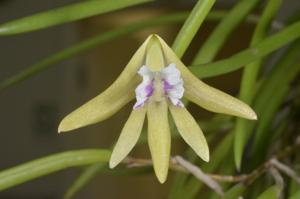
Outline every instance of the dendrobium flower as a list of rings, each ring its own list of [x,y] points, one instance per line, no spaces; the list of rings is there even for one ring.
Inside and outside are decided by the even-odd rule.
[[[137,103],[134,106],[134,110],[144,105],[146,101],[150,98],[155,90],[159,96],[156,96],[156,101],[160,101],[163,95],[167,96],[171,103],[176,106],[183,107],[184,105],[180,100],[183,96],[184,90],[182,77],[181,79],[180,75],[180,71],[176,68],[175,64],[171,64],[168,66],[163,68],[158,72],[154,72],[145,65],[139,69],[138,74],[143,77],[143,81],[138,86],[135,91]]]
[[[168,109],[180,134],[187,144],[194,150],[197,155],[205,161],[209,161],[209,149],[203,133],[195,120],[185,107],[181,100],[184,97],[198,105],[210,111],[232,115],[252,120],[258,119],[255,113],[247,104],[229,95],[206,84],[193,75],[175,54],[169,46],[157,35],[150,35],[133,56],[123,71],[114,83],[102,93],[77,109],[65,117],[60,124],[58,131],[61,132],[68,131],[102,121],[108,118],[115,113],[130,101],[136,98],[136,102],[130,115],[123,128],[119,138],[113,150],[109,164],[110,168],[113,168],[121,162],[130,152],[137,142],[142,130],[145,118],[147,115],[148,125],[148,141],[155,172],[158,179],[161,183],[165,182],[167,175],[169,166],[171,142],[171,137],[168,119]]]

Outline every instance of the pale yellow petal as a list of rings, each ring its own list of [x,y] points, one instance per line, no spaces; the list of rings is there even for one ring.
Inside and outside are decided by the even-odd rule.
[[[71,113],[64,118],[61,122],[58,129],[59,132],[69,131],[75,129],[92,124],[102,121],[108,118],[115,113],[126,104],[133,99],[135,95],[134,90],[140,80],[137,74],[137,70],[143,65],[145,59],[145,55],[147,44],[149,40],[152,36],[149,36],[133,56],[120,75],[113,84],[102,93],[94,98]]]
[[[109,164],[110,168],[113,168],[119,164],[130,152],[137,142],[142,130],[143,125],[146,113],[146,109],[144,108],[140,108],[132,111],[128,119],[123,128],[119,138],[113,150],[110,160]]]
[[[187,144],[195,151],[197,155],[207,162],[209,161],[209,150],[207,142],[205,136],[204,136],[202,131],[197,123],[190,113],[188,112],[186,108],[177,107],[169,104],[169,108],[177,128],[180,134]]]
[[[184,81],[184,85],[185,91],[184,96],[189,99],[189,100],[206,109],[213,112],[222,113],[242,117],[247,119],[256,120],[257,118],[256,114],[248,105],[241,101],[225,93],[206,84],[200,80],[190,72],[187,68],[175,54],[172,50],[160,37],[156,35],[157,38],[159,38],[166,60],[167,64],[175,63],[177,68],[180,70],[182,77]]]
[[[161,101],[162,102],[149,101],[148,106],[147,114],[148,122],[148,141],[151,154],[155,173],[160,183],[164,183],[167,177],[169,165],[170,155],[171,139],[169,126],[168,119],[168,109],[167,104],[165,100]]]

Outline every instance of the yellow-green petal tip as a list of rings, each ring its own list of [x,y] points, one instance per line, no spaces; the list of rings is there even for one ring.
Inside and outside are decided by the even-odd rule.
[[[79,128],[71,122],[70,124],[68,117],[68,116],[64,118],[60,123],[58,129],[58,133],[60,133],[70,131],[74,129]]]
[[[202,155],[202,159],[206,162],[209,162],[210,159],[209,150],[208,153],[204,155]]]
[[[250,120],[257,120],[257,118],[258,118],[256,113],[255,112],[250,106],[245,103],[241,101],[240,101],[242,105],[243,103],[244,108],[243,106],[243,112],[240,112],[243,114],[237,115],[237,116]]]
[[[109,168],[111,169],[115,168],[118,164],[117,162],[110,160],[109,163]]]
[[[252,113],[249,115],[251,115],[250,118],[252,120],[257,120],[258,119],[257,115],[253,110]]]
[[[167,177],[166,173],[167,174],[166,172],[157,172],[156,175],[157,178],[160,183],[162,184],[166,182]]]
[[[64,122],[62,121],[64,121],[63,119],[59,125],[58,129],[58,133],[62,133],[63,132],[68,131],[66,127],[65,126]]]

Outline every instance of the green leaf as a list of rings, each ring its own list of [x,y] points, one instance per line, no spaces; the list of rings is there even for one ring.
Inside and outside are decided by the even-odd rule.
[[[240,197],[246,189],[245,185],[243,183],[239,183],[235,185],[227,191],[226,192],[224,195],[225,196],[221,199],[239,199]]]
[[[230,175],[235,173],[236,171],[234,163],[234,160],[232,155],[228,155],[226,160],[226,164],[222,165],[222,167],[217,171],[220,173],[224,174],[228,174]],[[222,183],[222,186],[223,190],[228,190],[225,192],[225,196],[226,194],[232,187],[233,189],[232,184],[228,183]],[[212,199],[218,199],[220,196],[215,192],[211,192],[209,197],[207,198]],[[239,193],[242,194],[242,192]],[[233,192],[232,190],[231,192]]]
[[[30,77],[50,68],[52,66],[67,59],[77,55],[93,48],[99,45],[112,40],[131,33],[150,27],[169,24],[181,22],[187,17],[187,13],[177,13],[169,15],[162,16],[140,22],[135,23],[109,31],[100,34],[96,36],[81,42],[73,46],[60,51],[39,62],[12,76],[4,80],[0,84],[0,90],[4,89],[20,82],[29,78]]]
[[[69,22],[74,21],[101,14],[135,5],[151,1],[152,0],[94,0],[92,1],[86,1],[74,4],[51,10],[43,12],[12,21],[0,25],[0,35],[7,35],[23,33],[41,29]]]
[[[207,121],[205,121],[199,122],[199,125],[203,131],[204,133],[205,131],[207,141],[210,142],[211,140],[217,132],[224,131],[231,129],[233,127],[233,123],[230,117],[222,115],[216,115],[211,119]],[[181,172],[177,172],[173,180],[172,185],[170,189],[168,197],[169,199],[173,199],[182,197],[181,194],[184,186],[188,178],[188,174],[183,173]],[[219,162],[215,160],[220,160],[221,163],[222,159],[220,156],[222,156],[221,152],[229,152],[229,150],[227,151],[224,147],[228,146],[227,147],[231,144],[228,140],[228,138],[224,138],[226,143],[227,144],[220,144],[220,149],[215,149],[215,152],[212,157],[214,158],[213,162],[214,162],[215,166],[219,164]],[[186,158],[191,162],[195,162],[198,158],[198,157],[190,148],[186,153]],[[197,194],[200,182],[196,179],[192,180],[191,178],[192,184],[195,184],[195,191]],[[179,132],[174,135],[179,136]],[[184,194],[186,193],[185,191]]]
[[[180,175],[178,178],[178,182],[174,182],[174,187],[176,187],[170,190],[173,190],[177,188],[179,189],[177,190],[184,190],[179,192],[175,190],[176,191],[172,191],[170,197],[177,198],[193,198],[201,188],[202,184],[197,180],[193,178],[188,182],[192,185],[187,184],[189,185],[185,186],[192,189],[187,190],[183,188],[180,188],[180,185],[183,185],[185,180],[187,176],[186,174],[178,174]],[[225,38],[233,31],[242,20],[243,17],[240,16],[244,15],[246,16],[251,10],[245,9],[241,12],[239,12],[240,8],[237,6],[238,8],[231,10],[228,15],[223,17],[224,18],[221,23],[230,24],[232,25],[228,27],[223,27],[219,25],[219,31],[218,28],[213,32],[217,32],[215,35],[218,35],[220,31],[222,35],[224,31],[228,31],[227,35]],[[222,45],[215,44],[217,45],[211,48],[215,48],[215,51],[219,51]],[[199,64],[199,62],[197,56],[196,57],[193,61],[193,64]],[[248,0],[245,0],[240,3],[237,5],[246,4],[247,4]],[[241,19],[237,23],[233,24],[233,22],[237,19]],[[210,61],[216,56],[214,55],[208,60]],[[215,45],[210,42],[209,45]],[[177,193],[177,195],[175,194],[173,193]],[[185,195],[188,194],[189,196]],[[242,8],[244,7],[243,5]],[[222,159],[224,158],[219,158]]]
[[[67,168],[86,165],[90,164],[103,162],[104,163],[108,162],[110,155],[110,151],[106,150],[94,149],[85,149],[83,150],[78,150],[70,151],[59,153],[28,162],[15,167],[4,170],[0,172],[0,190],[4,190],[17,185],[36,178],[47,175],[51,173],[59,171]]]
[[[300,70],[298,62],[299,60],[300,40],[297,40],[287,51],[281,59],[275,68],[268,77],[263,83],[254,104],[254,109],[256,110],[259,117],[262,118],[259,122],[256,128],[255,138],[253,144],[253,153],[252,155],[256,157],[252,163],[251,161],[252,166],[258,165],[264,158],[267,152],[268,147],[271,143],[270,141],[272,137],[273,133],[270,129],[270,127],[278,109],[282,103],[288,93],[291,82],[296,78]],[[273,91],[276,90],[276,92]]]
[[[277,186],[275,185],[270,187],[257,197],[257,199],[274,199],[278,198],[280,192],[280,188]]]
[[[242,78],[240,89],[240,99],[250,105],[254,96],[255,92],[255,86],[258,73],[260,68],[262,64],[262,60],[258,60],[255,62],[251,63],[245,67]],[[273,21],[273,18],[276,14],[283,0],[269,0],[264,10],[261,18],[255,29],[251,42],[250,47],[258,43],[265,37],[268,32],[270,26]],[[236,121],[236,125],[233,131],[234,135],[234,156],[236,168],[240,170],[242,158],[244,150],[245,145],[247,142],[250,132],[246,130],[248,125],[251,122],[243,119],[239,118]]]
[[[202,46],[200,50],[197,54],[193,62],[193,66],[195,64],[199,64],[211,62],[215,57],[225,42],[228,37],[233,31],[243,20],[248,14],[260,1],[260,0],[243,0],[239,2],[221,22],[216,28],[210,36],[205,42]]]
[[[299,190],[296,192],[290,197],[287,199],[300,199],[300,190]]]
[[[258,124],[253,145],[253,152],[252,156],[256,158],[251,163],[251,165],[258,165],[264,158],[267,152],[268,147],[271,142],[270,141],[274,132],[270,129],[270,126],[277,113],[280,106],[283,102],[287,95],[289,90],[289,86],[283,85],[281,87],[274,92],[272,96],[272,100],[269,101],[268,104],[265,104],[263,113],[259,117],[263,119]]]
[[[255,101],[255,106],[258,113],[258,114],[262,114],[264,112],[264,108],[265,104],[268,104],[269,100],[273,95],[275,90],[282,86],[288,86],[291,82],[296,76],[299,71],[298,63],[299,57],[300,43],[300,39],[299,39],[291,46],[283,56],[280,61],[280,62],[275,65],[275,68],[268,77],[269,78],[265,79],[260,89],[259,90],[260,95],[258,95],[256,100]]]
[[[55,66],[58,63],[68,59],[86,51],[90,50],[95,47],[99,45],[112,40],[143,29],[161,25],[165,25],[182,22],[189,14],[186,12],[179,12],[177,13],[171,14],[148,19],[144,21],[135,23],[109,31],[100,34],[96,36],[81,42],[73,46],[60,51],[40,61],[35,64],[30,66],[24,70],[5,79],[0,83],[0,91],[23,81],[43,71]],[[208,14],[207,20],[218,20],[222,18],[227,15],[227,11],[215,11]],[[251,15],[247,18],[247,22],[252,23],[256,23],[258,19]]]
[[[168,197],[168,199],[178,199],[181,197],[183,190],[183,188],[188,179],[189,175],[185,173],[181,172],[176,172],[175,175],[172,180],[172,184],[169,190]],[[188,161],[193,162],[195,162],[196,159],[198,159],[198,157],[195,153],[191,148],[188,148],[185,153],[185,157]]]
[[[228,58],[218,61],[211,63],[194,66],[189,67],[194,74],[200,78],[206,78],[220,75],[228,73],[239,69],[250,63],[259,59],[280,48],[295,40],[300,37],[300,21],[289,26],[283,30],[265,39],[259,43]]]
[[[198,0],[197,4],[194,7],[189,16],[186,20],[179,33],[178,33],[176,38],[172,46],[172,48],[177,55],[178,57],[182,57],[184,53],[190,45],[191,42],[195,35],[199,29],[205,18],[211,9],[215,2],[215,0]]]
[[[291,179],[289,183],[288,189],[288,193],[290,196],[299,195],[299,199],[300,199],[300,185],[293,179]]]
[[[87,184],[100,172],[107,167],[103,164],[94,164],[92,165],[87,167],[80,175],[72,184],[68,189],[65,194],[64,197],[64,199],[69,199],[71,198],[78,192]]]
[[[230,152],[232,149],[233,134],[227,134],[217,146],[213,151],[212,155],[211,156],[211,161],[208,163],[203,164],[202,167],[203,171],[204,171],[208,173],[212,173],[216,171],[219,167],[225,160],[228,155],[231,155]],[[182,189],[182,191],[177,193],[178,195],[171,199],[182,199],[180,198],[188,199],[192,199],[196,196],[199,191],[203,186],[203,183],[199,181],[199,180],[195,178],[192,178],[186,182],[184,187],[180,189]]]

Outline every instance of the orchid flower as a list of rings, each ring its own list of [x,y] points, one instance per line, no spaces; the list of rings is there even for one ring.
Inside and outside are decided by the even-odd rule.
[[[180,134],[187,144],[194,150],[197,155],[205,161],[209,161],[209,148],[203,133],[195,120],[187,110],[182,102],[182,97],[186,98],[192,102],[212,112],[227,114],[253,120],[257,119],[255,112],[246,104],[239,100],[229,95],[206,84],[193,75],[175,54],[169,46],[157,35],[152,34],[148,37],[133,56],[123,71],[113,84],[103,92],[65,117],[61,122],[58,129],[59,132],[68,131],[82,127],[102,121],[110,117],[130,101],[136,98],[136,102],[130,115],[123,128],[119,138],[114,148],[109,162],[110,168],[113,168],[121,162],[130,152],[137,142],[142,131],[145,118],[147,115],[148,125],[148,141],[155,173],[160,183],[162,183],[166,181],[169,166],[171,142],[171,137],[168,116],[168,109]]]

